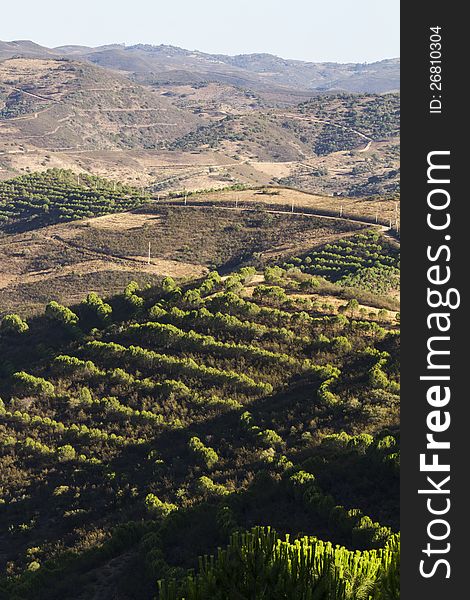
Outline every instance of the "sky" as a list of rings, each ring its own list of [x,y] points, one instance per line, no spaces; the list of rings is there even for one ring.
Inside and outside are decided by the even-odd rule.
[[[49,47],[73,44],[95,46],[113,43],[127,43],[168,44],[210,53],[235,54],[266,52],[287,58],[311,61],[354,62],[370,62],[399,56],[399,0],[140,0],[20,0],[3,3],[0,25],[0,41],[28,39]]]

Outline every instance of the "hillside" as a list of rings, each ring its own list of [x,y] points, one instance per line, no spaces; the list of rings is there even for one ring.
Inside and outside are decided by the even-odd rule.
[[[107,296],[116,293],[132,278],[143,284],[156,283],[169,274],[179,280],[202,275],[214,267],[225,272],[242,265],[254,263],[261,267],[275,260],[327,243],[376,221],[386,225],[397,218],[397,202],[384,200],[341,199],[342,214],[346,219],[322,219],[321,215],[338,216],[338,199],[312,195],[281,188],[244,189],[237,186],[220,191],[186,195],[157,195],[95,177],[59,170],[50,170],[40,174],[26,175],[0,184],[0,246],[3,258],[0,268],[0,315],[16,310],[26,314],[37,313],[51,299],[67,303],[78,302],[91,290]],[[148,262],[149,242],[152,257]]]
[[[0,522],[0,600],[400,600],[400,415],[400,107],[398,58],[371,64],[316,63],[282,58],[265,53],[228,56],[153,44],[43,47],[27,39],[0,43]]]
[[[359,232],[319,249],[286,255],[283,262],[260,270],[247,266],[220,277],[216,272],[180,285],[168,277],[149,289],[131,282],[121,293],[104,301],[95,294],[69,309],[52,301],[44,314],[25,321],[2,320],[0,335],[2,366],[0,419],[2,492],[0,510],[6,527],[0,537],[0,557],[8,575],[0,582],[1,598],[69,599],[171,600],[237,597],[261,586],[271,594],[282,585],[288,600],[307,599],[312,590],[325,585],[336,600],[346,600],[366,587],[369,599],[397,598],[398,460],[398,335],[395,311],[371,309],[354,299],[360,288],[345,288],[338,278],[362,274],[355,283],[378,278],[380,269],[398,269],[397,246],[376,232]],[[321,563],[302,562],[298,570],[281,557],[300,546],[306,557],[313,551]],[[214,553],[231,542],[225,553],[198,565],[198,555]],[[335,569],[320,568],[337,543],[346,547],[334,550]],[[192,585],[185,572],[194,567],[200,573]],[[278,535],[286,545],[277,560]],[[248,566],[253,559],[259,564],[252,576]],[[341,298],[341,291],[350,289],[349,300]],[[369,296],[380,302],[375,289]]]
[[[49,150],[82,149],[153,148],[186,132],[198,122],[193,114],[175,107],[166,98],[113,73],[88,64],[58,59],[17,59],[3,60],[0,64],[0,123],[1,149],[5,151],[31,146]]]
[[[43,47],[28,41],[0,42],[0,58],[9,58],[19,56],[36,57],[65,56],[88,61],[106,68],[130,73],[151,83],[168,76],[176,83],[216,82],[258,90],[278,88],[315,91],[336,90],[359,92],[381,93],[399,90],[399,59],[391,59],[369,64],[316,63],[296,60],[288,60],[268,54],[251,54],[232,56],[191,51],[173,46],[142,44],[127,46],[117,44],[93,48],[82,46],[64,46],[52,49]]]
[[[397,137],[399,133],[399,96],[390,94],[381,96],[367,95],[361,96],[343,94],[324,97],[316,97],[291,110],[275,111],[270,110],[233,113],[209,125],[199,127],[197,131],[191,132],[171,145],[172,149],[194,150],[206,146],[236,151],[238,156],[248,156],[262,160],[284,161],[301,160],[312,155],[323,156],[336,152],[363,148],[371,141],[379,141]]]
[[[308,93],[285,89],[281,92],[274,86],[261,92],[227,83],[194,82],[181,84],[170,78],[140,84],[121,73],[69,58],[13,58],[0,63],[0,179],[53,167],[112,178],[132,185],[153,187],[160,190],[205,189],[237,184],[259,185],[283,184],[319,193],[359,196],[397,195],[399,187],[399,96],[395,94]]]

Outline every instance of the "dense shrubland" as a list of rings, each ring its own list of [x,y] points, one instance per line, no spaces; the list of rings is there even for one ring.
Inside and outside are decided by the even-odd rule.
[[[345,285],[365,269],[398,268],[398,253],[373,234],[352,237],[265,270],[263,278],[250,266],[222,278],[216,271],[199,281],[184,285],[166,277],[158,288],[142,289],[132,281],[119,296],[103,299],[93,292],[74,308],[50,302],[42,316],[24,322],[19,315],[6,315],[0,327],[1,375],[0,402],[0,514],[5,527],[5,575],[0,585],[0,596],[10,599],[94,597],[92,573],[118,558],[114,582],[123,598],[178,600],[256,596],[313,599],[322,590],[324,599],[398,600],[398,476],[399,336],[395,320],[363,313],[354,297],[340,310],[309,298],[323,286]],[[369,286],[364,276],[358,284]]]

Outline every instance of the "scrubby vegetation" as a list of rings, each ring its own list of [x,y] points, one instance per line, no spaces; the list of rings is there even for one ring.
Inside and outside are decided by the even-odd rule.
[[[398,247],[394,242],[388,241],[378,233],[374,231],[362,232],[348,239],[344,239],[332,244],[326,244],[321,248],[302,257],[296,258],[283,266],[288,267],[297,267],[303,272],[323,276],[344,286],[361,288],[379,294],[385,294],[399,290],[399,252]]]
[[[331,599],[398,599],[398,406],[399,402],[398,331],[394,321],[361,314],[357,300],[341,312],[308,297],[321,285],[335,286],[333,278],[354,276],[363,269],[398,266],[397,252],[371,234],[360,234],[327,248],[281,266],[271,265],[261,274],[249,266],[223,277],[214,271],[202,280],[182,285],[168,277],[157,287],[142,289],[133,281],[121,294],[105,300],[92,293],[73,308],[50,302],[44,315],[25,321],[16,315],[5,317],[0,332],[2,371],[0,418],[2,482],[0,504],[4,533],[6,575],[0,583],[0,596],[11,599],[82,598],[100,594],[100,569],[113,564],[112,584],[123,598],[171,600],[248,597],[311,599],[321,592]],[[341,262],[339,272],[321,267],[327,253]],[[318,277],[316,268],[331,279]]]
[[[364,139],[382,140],[399,134],[399,94],[376,95],[372,94],[328,94],[314,96],[307,102],[300,104],[292,113],[284,114],[274,111],[269,111],[263,114],[251,113],[240,115],[230,115],[209,124],[204,124],[173,142],[170,147],[173,150],[193,151],[208,148],[219,148],[229,143],[245,150],[265,160],[271,158],[276,161],[299,160],[302,152],[309,152],[321,156],[338,151],[351,150],[364,146]]]
[[[400,94],[386,94],[340,94],[323,96],[317,95],[299,107],[302,113],[314,115],[325,119],[330,118],[334,109],[334,122],[339,125],[357,130],[377,140],[383,139],[398,134],[399,130],[400,104]]]

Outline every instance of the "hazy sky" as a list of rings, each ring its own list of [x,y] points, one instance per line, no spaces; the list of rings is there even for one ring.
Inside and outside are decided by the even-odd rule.
[[[92,46],[114,43],[127,43],[169,44],[214,53],[230,54],[268,52],[279,56],[313,61],[368,62],[399,56],[399,0],[230,0],[104,0],[18,0],[3,3],[0,24],[0,40],[30,39],[46,46],[77,44]]]

